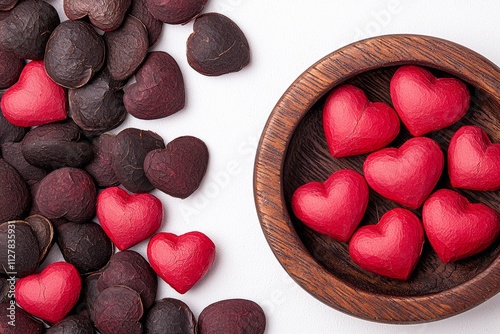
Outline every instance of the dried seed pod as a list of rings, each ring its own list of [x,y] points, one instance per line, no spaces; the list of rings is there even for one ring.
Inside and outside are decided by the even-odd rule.
[[[29,224],[24,221],[19,220],[15,220],[0,224],[0,274],[4,274],[13,275],[17,277],[25,277],[35,272],[39,264],[40,252],[39,253],[38,243],[34,233]],[[7,250],[12,249],[12,240],[14,240],[15,250],[15,256]]]
[[[208,0],[146,0],[147,6],[152,15],[163,22],[170,24],[179,24],[188,22],[202,11]]]
[[[189,65],[199,73],[209,76],[217,76],[232,72],[237,72],[250,63],[250,52],[248,42],[244,34],[235,22],[222,14],[214,13],[207,13],[197,17],[194,24],[194,31],[189,37],[187,41],[187,58]]]
[[[40,182],[36,182],[38,183],[31,184],[30,187],[30,192],[33,199],[31,209],[29,213],[30,216],[39,215],[43,216],[38,208],[38,207],[35,200],[34,200],[40,184]],[[68,222],[68,220],[64,218],[51,218],[50,221],[54,229],[56,229],[61,225]]]
[[[93,304],[99,293],[99,291],[97,287],[98,280],[101,274],[101,272],[97,272],[89,275],[85,278],[83,292],[83,302],[85,306],[89,313],[90,313],[93,306]]]
[[[129,9],[129,14],[135,17],[141,21],[147,29],[148,33],[148,39],[150,47],[154,45],[158,40],[163,28],[163,22],[155,18],[150,12],[147,8],[146,0],[133,0]]]
[[[31,228],[38,242],[40,252],[40,256],[38,262],[42,263],[49,251],[54,242],[54,229],[50,220],[45,217],[41,215],[36,214],[25,218],[25,220]]]
[[[111,133],[104,133],[92,141],[93,153],[93,157],[89,164],[85,165],[85,170],[93,177],[98,187],[104,188],[118,185],[119,181],[112,167],[112,157],[115,135]]]
[[[0,332],[4,334],[20,334],[18,333],[40,334],[44,333],[45,329],[43,323],[35,319],[25,311],[21,308],[14,304],[9,303],[5,302],[6,303],[0,303]],[[9,323],[11,320],[15,320],[15,326],[13,326]],[[14,313],[14,319],[9,316]]]
[[[208,334],[231,333],[260,334],[264,333],[266,325],[266,320],[265,315],[262,309],[259,305],[252,301],[244,299],[227,299],[212,304],[206,307],[200,314],[198,324],[198,334]]]
[[[183,302],[179,300],[171,298],[165,298],[155,302],[146,315],[144,323],[146,333],[151,334],[161,334],[165,333],[174,334],[196,334],[196,320],[190,308]]]
[[[185,198],[192,194],[199,186],[206,172],[207,168],[209,155],[207,145],[201,140],[192,136],[183,136],[175,139],[168,143],[165,149],[160,149],[154,150],[148,153],[144,161],[144,170],[151,183],[158,189],[174,197]]]
[[[56,29],[52,32],[46,46],[44,61],[47,74],[57,83],[63,87],[72,88],[77,88],[82,86],[91,80],[94,76],[103,66],[105,62],[105,44],[102,38],[94,29],[91,25],[82,21],[75,21],[67,20],[58,25]]]
[[[16,83],[25,65],[25,61],[14,54],[10,52],[0,50],[0,89],[5,89],[11,86]]]
[[[124,102],[126,108],[129,113],[135,117],[142,119],[156,119],[169,116],[184,108],[185,102],[185,88],[182,73],[175,59],[165,52],[161,51],[155,51],[150,53],[141,67],[136,74],[136,82],[125,89]]]
[[[70,20],[78,20],[87,16],[92,24],[96,27],[104,31],[111,31],[116,29],[121,25],[127,10],[131,4],[131,0],[88,0],[84,1],[78,0],[64,0],[63,5],[64,11]]]
[[[85,316],[77,315],[72,315],[65,318],[59,322],[49,328],[46,332],[46,334],[66,334],[70,333],[85,334],[93,334],[95,333],[93,325],[91,320]]]
[[[8,11],[14,7],[17,4],[18,0],[0,0],[0,11]]]
[[[38,182],[46,176],[48,172],[44,169],[40,168],[29,163],[24,157],[22,153],[22,144],[18,142],[9,142],[1,145],[1,153],[4,160],[17,170],[23,179],[30,185]]]
[[[92,222],[82,224],[69,222],[60,226],[58,232],[57,242],[64,258],[68,262],[74,265],[82,275],[97,271],[105,266],[111,257],[114,251],[112,243],[99,224]]]
[[[138,292],[143,302],[145,309],[148,309],[153,303],[156,297],[158,283],[156,274],[146,260],[137,252],[130,250],[126,250],[114,254],[111,258],[107,267],[102,272],[98,280],[97,286],[100,293],[110,287],[119,285],[128,287]]]
[[[40,214],[40,212],[38,208],[34,199],[35,197],[36,192],[38,189],[40,182],[36,182],[29,186],[29,190],[31,195],[32,201],[32,205],[30,209],[29,214],[30,215]]]
[[[122,124],[126,117],[127,112],[123,103],[123,81],[114,80],[107,69],[101,72],[83,87],[68,90],[69,113],[74,122],[83,130],[86,135],[95,136],[115,128]]]
[[[124,21],[122,25],[117,29],[111,32],[106,32],[103,36],[107,49],[107,67],[112,78],[116,80],[125,80],[134,74],[145,58],[149,47],[148,33],[143,23],[138,19],[129,15]]]
[[[144,311],[140,296],[135,290],[125,286],[112,286],[100,292],[94,302],[93,307],[90,311],[91,317],[97,329],[103,334],[142,334],[142,325],[140,321],[143,315]]]
[[[43,59],[46,45],[51,32],[57,27],[60,22],[58,14],[55,8],[47,2],[40,0],[25,0],[16,5],[5,19],[0,21],[0,49],[11,53],[22,59],[38,60]]]
[[[147,192],[154,188],[146,176],[143,169],[144,159],[148,152],[152,150],[165,147],[163,140],[159,135],[151,131],[145,131],[133,128],[126,128],[116,135],[112,158],[112,167],[120,183],[128,190],[135,193],[140,192]]]
[[[21,218],[25,212],[29,209],[31,202],[31,195],[26,183],[16,169],[2,159],[0,159],[0,222],[4,222],[9,220]]]
[[[50,219],[55,218],[65,218],[72,222],[79,223],[89,222],[95,216],[95,211],[97,194],[94,182],[91,176],[83,170],[77,168],[65,167],[53,171],[46,176],[39,184],[35,195],[34,200],[41,214]]]
[[[82,134],[80,129],[73,122],[65,122],[61,123],[53,123],[40,126],[33,129],[23,138],[22,145],[22,153],[27,162],[35,166],[47,169],[56,169],[62,167],[76,167],[81,166],[89,162],[92,157],[92,145]]]

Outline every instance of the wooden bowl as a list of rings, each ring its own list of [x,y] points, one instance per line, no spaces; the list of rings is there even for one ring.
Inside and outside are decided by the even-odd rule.
[[[290,208],[290,199],[296,187],[311,181],[323,181],[336,170],[350,168],[362,173],[362,165],[366,156],[337,159],[330,156],[324,137],[321,113],[326,94],[333,88],[344,83],[351,83],[363,89],[371,101],[383,101],[392,105],[389,93],[389,83],[392,75],[400,64],[415,64],[425,66],[439,76],[453,76],[465,81],[473,97],[470,109],[462,120],[448,128],[431,134],[445,152],[452,134],[463,124],[477,124],[485,129],[493,142],[500,142],[500,69],[482,56],[464,47],[442,39],[413,35],[389,35],[360,41],[333,52],[317,62],[296,79],[275,106],[264,129],[257,152],[254,175],[255,202],[263,231],[272,250],[283,267],[298,284],[315,297],[334,308],[354,316],[378,322],[393,323],[417,323],[445,318],[467,310],[492,297],[500,291],[500,238],[490,248],[475,256],[452,264],[443,264],[427,242],[417,268],[407,281],[389,279],[362,270],[350,259],[347,244],[335,241],[310,230],[297,219]],[[381,215],[396,205],[371,191],[369,205],[362,225],[376,223]],[[500,191],[488,192],[459,191],[474,202],[483,202],[500,212]],[[402,124],[401,133],[391,145],[398,147],[411,136]],[[449,187],[448,177],[445,172],[437,188]]]

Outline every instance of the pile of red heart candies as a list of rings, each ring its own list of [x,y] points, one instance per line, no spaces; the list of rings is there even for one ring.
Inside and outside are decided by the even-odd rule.
[[[484,129],[471,125],[462,126],[454,134],[447,148],[447,170],[452,189],[436,189],[445,165],[445,156],[439,144],[425,135],[452,125],[461,119],[468,111],[471,99],[466,84],[455,78],[437,78],[425,68],[412,65],[398,67],[390,82],[390,94],[394,108],[382,102],[370,102],[362,90],[348,83],[330,91],[323,108],[323,125],[327,144],[332,156],[336,158],[367,154],[363,167],[364,176],[353,170],[345,169],[336,171],[323,182],[309,182],[297,188],[292,197],[292,209],[297,218],[313,230],[341,242],[348,242],[349,255],[360,268],[393,279],[408,280],[420,258],[426,237],[442,263],[454,262],[482,252],[494,243],[500,233],[500,214],[483,203],[472,203],[457,190],[494,191],[500,189],[500,144],[492,144]],[[359,227],[368,206],[370,189],[401,206],[384,213],[378,223]],[[400,133],[400,119],[413,137],[398,148],[387,147]],[[421,219],[414,213],[420,209]]]

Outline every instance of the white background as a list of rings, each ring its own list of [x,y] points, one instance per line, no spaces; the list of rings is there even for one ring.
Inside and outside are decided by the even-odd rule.
[[[286,274],[272,253],[263,235],[255,209],[252,184],[255,150],[264,125],[275,104],[292,81],[315,62],[332,51],[363,38],[392,33],[410,33],[430,35],[456,42],[474,50],[500,65],[500,2],[496,0],[482,1],[405,1],[401,0],[359,1],[209,0],[205,12],[216,11],[226,15],[235,21],[247,36],[251,49],[251,64],[240,72],[218,77],[205,77],[189,67],[185,54],[185,42],[192,29],[192,23],[176,26],[165,26],[161,39],[154,49],[167,51],[177,60],[184,76],[187,95],[187,103],[185,109],[165,119],[153,121],[137,120],[130,116],[116,132],[127,127],[155,130],[168,142],[181,135],[194,135],[205,141],[210,151],[209,169],[203,183],[197,192],[185,200],[175,199],[156,191],[152,192],[163,201],[166,214],[161,230],[179,234],[195,230],[202,231],[214,241],[217,247],[216,261],[208,275],[184,295],[178,294],[161,280],[158,298],[169,297],[181,299],[189,305],[196,316],[210,303],[227,298],[247,298],[255,301],[263,307],[268,321],[266,334],[288,333],[497,333],[500,326],[500,294],[465,313],[440,321],[417,325],[386,325],[358,319],[328,307],[305,292]],[[133,248],[144,255],[147,241]],[[60,1],[51,0],[52,4],[62,13]],[[59,257],[54,249],[49,260]]]

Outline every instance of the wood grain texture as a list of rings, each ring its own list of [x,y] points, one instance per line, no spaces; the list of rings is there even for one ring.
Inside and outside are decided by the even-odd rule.
[[[426,36],[408,35],[388,35],[361,41],[347,46],[328,55],[309,68],[291,85],[275,106],[264,129],[258,148],[255,164],[254,182],[255,202],[263,231],[272,250],[286,271],[309,293],[334,308],[355,316],[374,321],[392,323],[418,323],[445,318],[467,310],[500,292],[500,240],[479,255],[451,264],[443,264],[427,242],[421,259],[412,276],[406,281],[391,280],[362,270],[350,259],[346,243],[336,242],[309,229],[294,216],[290,207],[290,198],[297,187],[309,181],[323,181],[336,170],[350,168],[362,173],[362,166],[366,155],[339,159],[330,156],[322,127],[321,111],[325,96],[331,89],[343,83],[351,83],[363,89],[371,101],[382,101],[391,105],[389,82],[398,65],[411,64],[426,66],[438,76],[455,76],[466,82],[472,96],[471,106],[465,117],[454,126],[427,135],[439,143],[445,153],[451,136],[463,124],[475,124],[483,127],[494,142],[500,142],[500,68],[473,51],[449,41]],[[369,207],[362,224],[375,224],[382,215],[397,205],[371,191]],[[500,211],[500,191],[488,192],[460,191],[474,202],[482,202]],[[411,136],[403,125],[401,133],[390,146],[398,147]],[[437,187],[449,187],[449,178],[445,172]]]

